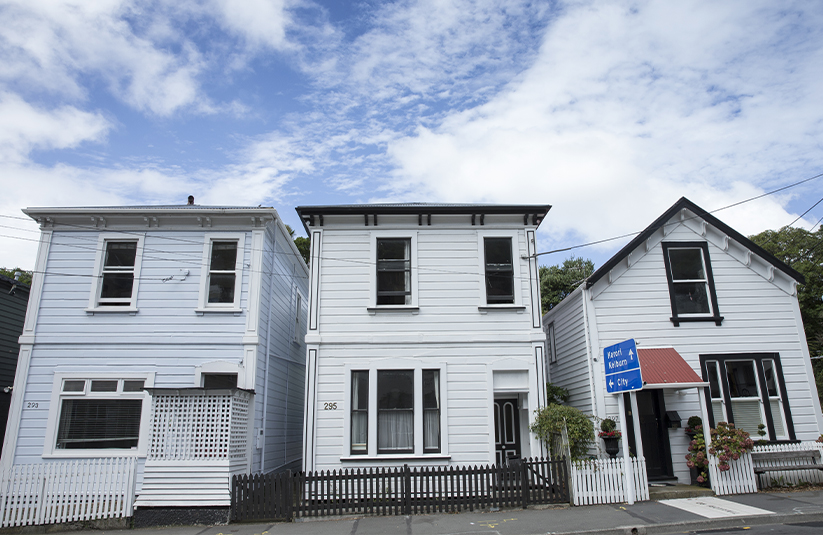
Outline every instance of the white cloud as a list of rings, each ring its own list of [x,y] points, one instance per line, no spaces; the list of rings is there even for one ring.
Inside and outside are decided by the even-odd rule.
[[[388,153],[397,166],[383,198],[497,202],[545,202],[555,205],[541,230],[552,244],[596,239],[642,229],[682,195],[710,210],[763,192],[773,186],[811,175],[823,162],[818,145],[823,131],[823,103],[816,92],[822,81],[823,38],[818,14],[754,3],[653,2],[628,3],[614,1],[567,3],[550,25],[535,63],[486,104],[450,115],[437,127],[420,127],[416,134],[389,143]],[[717,214],[744,234],[788,224],[793,218],[784,208],[787,198],[767,197],[753,205]]]

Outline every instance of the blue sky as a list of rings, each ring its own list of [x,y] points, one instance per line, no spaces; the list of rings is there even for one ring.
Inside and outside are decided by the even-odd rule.
[[[0,1],[0,215],[19,217],[26,206],[182,204],[190,193],[198,204],[273,205],[290,225],[302,232],[293,207],[308,204],[420,201],[437,202],[548,203],[554,207],[541,227],[539,249],[545,251],[641,230],[683,195],[710,211],[823,172],[823,6],[820,2],[578,1],[563,2],[427,0],[350,2],[299,0]],[[716,214],[745,235],[788,224],[823,196],[823,178]],[[37,225],[0,216],[0,266],[32,268],[35,261]],[[627,240],[574,251],[601,264]],[[795,224],[810,229],[823,214],[823,203]],[[541,257],[547,265],[562,262],[569,252]]]

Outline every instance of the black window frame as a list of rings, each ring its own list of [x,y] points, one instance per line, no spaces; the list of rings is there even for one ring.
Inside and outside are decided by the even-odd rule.
[[[662,247],[665,270],[668,284],[672,315],[670,319],[674,326],[679,327],[682,322],[714,322],[717,326],[721,325],[724,318],[720,316],[710,256],[707,242],[663,242]],[[708,290],[711,309],[709,314],[699,315],[684,315],[678,312],[675,289],[675,285],[679,282],[673,280],[669,253],[673,249],[700,249],[702,256]]]
[[[486,304],[490,306],[499,305],[511,305],[515,304],[515,295],[516,291],[514,277],[514,246],[512,237],[494,236],[487,236],[483,238],[484,250],[484,274],[486,297]],[[490,241],[506,242],[509,247],[509,263],[490,263],[488,258],[489,244]],[[511,288],[511,294],[505,295],[494,295],[489,293],[492,286],[492,278],[506,278],[510,284]]]
[[[412,290],[413,291],[411,267],[413,253],[412,252],[412,241],[410,237],[382,237],[376,239],[375,293],[376,305],[383,306],[411,306],[413,302]],[[407,284],[403,291],[395,291],[381,290],[381,273],[404,273]],[[381,242],[402,242],[408,254],[408,258],[403,259],[389,258],[381,258]],[[392,300],[403,296],[403,303],[392,302]],[[402,269],[397,268],[402,265]]]
[[[722,387],[722,395],[725,406],[728,423],[734,423],[734,417],[726,365],[726,361],[754,361],[755,369],[760,387],[760,399],[766,419],[766,425],[769,441],[778,443],[787,441],[777,439],[776,435],[763,362],[767,360],[773,360],[775,377],[779,382],[779,387],[783,410],[784,421],[789,438],[788,442],[797,442],[779,353],[741,353],[737,354],[703,354],[699,355],[702,378],[705,382],[709,382],[707,362],[718,362],[718,378]],[[707,405],[710,427],[716,427],[712,409],[710,388],[703,388]],[[752,437],[755,441],[759,437]]]
[[[369,442],[368,438],[369,400],[371,395],[370,391],[369,370],[351,370],[351,389],[350,428],[349,446],[351,455],[368,455]],[[363,444],[362,448],[355,448],[354,435],[355,430],[353,424],[355,414],[365,414],[365,430],[366,440]],[[365,407],[362,409],[356,399],[354,386],[358,376],[365,379],[359,388],[365,387]],[[362,396],[364,391],[360,390],[358,393]],[[358,446],[362,444],[358,442]]]

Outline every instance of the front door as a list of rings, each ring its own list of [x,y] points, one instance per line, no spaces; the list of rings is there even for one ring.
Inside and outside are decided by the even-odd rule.
[[[518,398],[510,399],[494,399],[494,416],[496,463],[499,465],[507,464],[509,459],[516,459],[520,458],[520,440]]]
[[[640,426],[640,434],[643,446],[643,452],[646,462],[648,480],[665,479],[673,477],[671,454],[667,426],[665,420],[665,408],[662,390],[641,390],[636,393]],[[636,450],[634,429],[629,394],[624,394],[624,400],[626,409],[630,448],[631,452],[635,455]]]

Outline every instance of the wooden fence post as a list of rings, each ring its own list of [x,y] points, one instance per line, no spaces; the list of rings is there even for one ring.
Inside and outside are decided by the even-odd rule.
[[[408,464],[404,464],[404,515],[411,515],[411,473]]]
[[[528,462],[525,460],[521,460],[521,465],[520,476],[521,482],[520,482],[522,506],[523,509],[527,509],[529,502],[529,494],[530,490],[528,469],[529,471]]]

